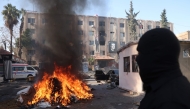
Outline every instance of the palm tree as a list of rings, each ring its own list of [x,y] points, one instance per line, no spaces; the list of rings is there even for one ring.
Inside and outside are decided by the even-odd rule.
[[[20,12],[21,16],[22,15],[20,27],[20,32],[19,45],[19,50],[18,54],[21,59],[22,54],[21,49],[22,49],[21,40],[21,38],[23,29],[24,21],[24,16],[26,12],[23,8],[22,8]]]
[[[20,12],[17,8],[16,10],[16,7],[11,5],[12,4],[8,4],[4,6],[4,10],[2,12],[3,17],[5,22],[5,26],[9,29],[11,37],[10,47],[10,51],[12,54],[12,43],[13,31],[13,27],[18,24],[19,21],[18,20],[20,17]]]

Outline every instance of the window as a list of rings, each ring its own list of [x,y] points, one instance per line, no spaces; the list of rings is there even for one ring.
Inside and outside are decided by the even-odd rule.
[[[105,31],[99,31],[99,35],[101,36],[105,36]]]
[[[28,18],[28,23],[33,24],[35,23],[35,18]]]
[[[78,21],[78,25],[83,25],[83,21],[79,20]]]
[[[110,32],[110,36],[111,40],[114,40],[115,36],[114,38],[114,32]]]
[[[90,51],[90,55],[94,55],[94,51]]]
[[[125,42],[122,42],[121,40],[120,45],[121,47],[125,45]]]
[[[42,20],[42,24],[43,24],[47,23],[47,19],[43,18]]]
[[[78,35],[83,35],[83,31],[81,30],[79,30],[78,33]]]
[[[170,27],[167,28],[170,30]]]
[[[31,67],[27,67],[27,70],[35,70]]]
[[[110,24],[114,24],[114,22],[110,22]]]
[[[149,31],[151,29],[151,25],[148,25],[147,28]]]
[[[94,45],[94,41],[90,40],[89,43],[89,45]]]
[[[94,36],[94,31],[89,31],[89,36]]]
[[[132,55],[132,72],[138,72],[139,70],[138,65],[136,61],[136,59],[137,55]]]
[[[156,28],[160,28],[160,26],[156,26]]]
[[[94,25],[94,21],[89,21],[89,25],[92,26],[90,25]]]
[[[27,50],[27,54],[30,55],[34,55],[35,54],[35,50]]]
[[[100,51],[100,55],[105,55],[105,51]]]
[[[120,36],[121,38],[125,37],[125,33],[124,32],[120,32]]]
[[[30,32],[31,35],[35,34],[35,29],[30,29],[29,28]]]
[[[130,57],[124,57],[123,61],[124,59],[124,65],[123,63],[124,67],[124,72],[128,72],[129,74],[130,70]]]
[[[123,28],[124,28],[124,23],[120,23],[120,27]]]
[[[106,31],[100,31],[99,34],[99,41],[100,45],[105,45],[105,40],[104,36],[106,35],[105,32]]]
[[[23,71],[24,69],[24,67],[13,67],[13,71]]]
[[[105,22],[104,21],[100,21],[99,24],[99,26],[105,26]]]

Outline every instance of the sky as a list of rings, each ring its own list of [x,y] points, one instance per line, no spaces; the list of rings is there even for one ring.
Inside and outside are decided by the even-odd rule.
[[[190,30],[190,11],[189,13],[190,8],[189,3],[190,5],[190,0],[142,0],[132,0],[133,3],[134,12],[136,12],[140,11],[141,12],[137,15],[136,19],[151,20],[158,21],[162,20],[160,16],[164,8],[165,10],[166,8],[166,15],[169,22],[173,23],[174,27],[173,27],[175,35],[176,34],[177,34]],[[78,14],[85,15],[94,15],[111,17],[122,18],[126,18],[126,15],[125,10],[128,12],[130,8],[130,2],[131,0],[99,0],[104,2],[94,5],[96,6],[89,5],[86,9],[86,10],[81,12],[77,12]],[[26,10],[32,10],[36,11],[37,10],[35,6],[28,1],[30,0],[1,0],[0,5],[0,27],[4,27],[4,23],[2,14],[1,13],[7,3],[11,3],[13,5],[18,9],[24,8]]]

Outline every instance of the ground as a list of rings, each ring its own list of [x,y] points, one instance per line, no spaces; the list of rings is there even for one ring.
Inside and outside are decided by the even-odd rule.
[[[94,96],[91,100],[80,100],[75,103],[73,103],[64,108],[62,106],[62,109],[67,109],[65,108],[72,109],[136,109],[139,107],[135,104],[138,103],[143,98],[143,94],[133,95],[131,95],[128,91],[124,90],[121,89],[117,87],[112,89],[107,88],[108,84],[108,83],[102,81],[101,83],[97,83],[93,78],[92,75],[89,73],[88,75],[92,78],[86,79],[86,80],[88,84],[92,89],[92,94],[93,92]],[[24,109],[26,108],[21,108],[21,104],[17,102],[16,101],[16,97],[17,99],[16,93],[20,90],[32,84],[33,83],[28,82],[25,80],[17,80],[17,81],[5,83],[0,83],[0,109]],[[55,109],[56,106],[52,106],[51,108],[46,108],[49,109]],[[37,107],[33,109],[41,109]]]

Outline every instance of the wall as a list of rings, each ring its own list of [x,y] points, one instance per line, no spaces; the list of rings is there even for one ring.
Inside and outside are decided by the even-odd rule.
[[[136,55],[138,52],[136,50],[137,44],[133,45],[132,45],[119,53],[119,86],[120,88],[135,92],[142,92],[142,83],[141,79],[139,75],[139,73],[136,73],[132,72],[132,65],[131,63],[130,65],[130,70],[131,72],[127,73],[128,72],[124,72],[124,59],[122,58],[129,56],[130,56],[130,63],[132,62],[132,55]]]
[[[190,48],[190,42],[180,42],[181,49],[179,59],[180,67],[183,74],[183,75],[187,77],[190,82],[190,58],[184,58],[183,55],[183,50],[189,48]]]
[[[190,31],[186,31],[186,32],[181,33],[177,35],[176,35],[179,40],[186,40],[190,39]]]

